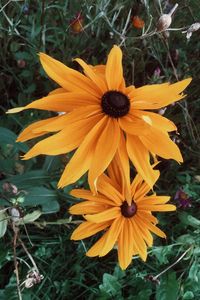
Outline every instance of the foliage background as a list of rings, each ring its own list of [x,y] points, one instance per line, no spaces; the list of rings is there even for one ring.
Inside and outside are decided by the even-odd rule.
[[[172,31],[166,40],[161,33],[140,40],[142,30],[134,28],[129,17],[137,13],[145,22],[146,30],[152,19],[151,28],[155,28],[162,9],[167,13],[176,1],[132,0],[82,0],[4,1],[0,0],[0,7],[0,127],[0,208],[19,206],[23,209],[23,215],[33,213],[25,225],[21,224],[19,235],[44,277],[41,283],[29,289],[23,289],[22,294],[24,300],[35,299],[88,299],[132,299],[143,300],[154,299],[159,300],[200,299],[200,240],[199,236],[200,228],[200,184],[199,136],[200,128],[199,118],[200,108],[200,43],[199,32],[195,32],[188,43],[182,31]],[[171,195],[172,203],[181,204],[174,198],[177,191],[181,186],[191,199],[192,206],[186,209],[178,207],[177,212],[160,217],[161,226],[168,236],[168,240],[155,239],[155,245],[150,251],[146,264],[136,257],[126,271],[121,271],[117,263],[117,257],[115,249],[104,258],[89,259],[85,255],[85,249],[88,249],[92,241],[72,242],[69,237],[79,220],[69,218],[68,209],[74,200],[67,194],[73,185],[61,190],[56,190],[56,183],[69,156],[45,157],[41,156],[29,161],[23,161],[19,158],[35,141],[24,144],[15,142],[17,134],[30,123],[52,115],[52,113],[32,110],[13,115],[5,115],[6,110],[12,107],[25,105],[31,101],[45,95],[55,87],[54,83],[47,78],[39,63],[37,53],[43,51],[58,59],[72,67],[77,68],[76,64],[72,62],[73,58],[80,57],[93,64],[105,62],[106,55],[113,44],[122,44],[124,55],[124,66],[127,83],[134,83],[137,87],[149,83],[172,82],[192,75],[193,81],[187,91],[188,99],[166,109],[165,115],[177,124],[180,135],[171,136],[179,143],[185,162],[180,166],[171,161],[161,163],[161,178],[156,188],[158,193]],[[13,246],[14,232],[12,226],[13,220],[9,214],[10,211],[0,213],[0,233],[2,237],[0,241],[0,299],[18,299],[13,260]],[[181,0],[172,24],[173,28],[185,27],[200,20],[199,0]],[[25,281],[28,270],[26,263],[32,264],[22,246],[18,243],[16,249],[17,253],[20,282]],[[190,249],[181,261],[160,277],[160,286],[146,279],[146,275],[156,275],[170,265],[186,250]],[[84,31],[75,34],[69,24],[78,12],[82,12]],[[4,182],[9,182],[17,186],[20,194],[5,193],[2,188]],[[86,186],[85,176],[75,186]],[[34,221],[34,217],[39,211],[40,218]],[[160,69],[159,75],[154,71]],[[123,43],[124,34],[126,38]]]

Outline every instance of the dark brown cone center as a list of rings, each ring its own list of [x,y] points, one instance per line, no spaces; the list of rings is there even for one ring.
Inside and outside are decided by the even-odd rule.
[[[121,212],[124,217],[129,218],[130,218],[136,214],[137,210],[137,206],[135,202],[133,200],[131,204],[132,205],[128,205],[127,201],[124,201],[122,205],[121,206]]]
[[[108,91],[102,96],[102,100],[101,105],[104,112],[105,113],[110,116],[116,118],[121,117],[125,115],[129,112],[130,106],[130,101],[128,97],[124,94],[120,92],[116,91]]]

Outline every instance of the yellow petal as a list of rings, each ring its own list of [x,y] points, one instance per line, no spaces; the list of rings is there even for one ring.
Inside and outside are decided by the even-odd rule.
[[[141,142],[139,138],[135,136],[127,134],[127,150],[130,158],[138,172],[142,177],[149,185],[152,188],[158,175],[159,171],[153,169],[153,168],[150,163],[150,159],[148,150],[147,150]]]
[[[108,233],[108,230],[94,245],[90,248],[86,254],[88,257],[92,257],[99,256],[99,254],[105,243]]]
[[[106,72],[105,70],[106,75],[106,79],[109,91],[110,90],[119,90],[119,88],[122,82],[123,78],[122,58],[122,54],[121,50],[118,46],[114,45],[109,54],[108,57],[106,65]]]
[[[97,195],[93,195],[93,193],[91,191],[82,189],[75,189],[71,191],[70,194],[71,195],[77,198],[84,199],[86,199],[90,201],[95,201],[106,205],[110,205],[112,206],[116,204],[111,200],[98,193]]]
[[[101,76],[98,76],[98,73],[93,70],[93,68],[88,65],[81,59],[78,58],[74,60],[77,61],[81,66],[84,70],[84,73],[93,81],[96,86],[96,89],[99,90],[100,93],[104,94],[107,90],[106,84],[104,80],[103,80]]]
[[[56,60],[49,56],[43,53],[40,53],[40,60],[43,67],[45,71],[49,76],[51,78],[65,89],[68,91],[72,91],[80,92],[84,91],[88,93],[97,97],[99,96],[99,92],[98,91],[95,87],[91,80],[79,72],[70,68],[69,68],[57,60]]]
[[[183,80],[173,84],[163,83],[165,84],[159,84],[147,85],[136,89],[132,91],[129,95],[133,103],[133,107],[136,109],[158,109],[168,105],[181,99],[185,97],[186,96],[180,93],[191,83],[189,82],[193,79],[190,78]]]
[[[109,223],[105,222],[100,224],[95,224],[91,222],[86,221],[82,223],[74,230],[73,234],[72,232],[71,240],[79,240],[84,239],[97,233],[98,232],[103,230],[109,226]]]
[[[151,129],[147,135],[139,137],[141,141],[144,145],[149,151],[154,153],[161,157],[165,158],[166,159],[173,159],[177,161],[178,162],[183,162],[183,159],[179,149],[177,145],[169,138],[168,134],[166,134],[154,128],[155,129]]]
[[[176,131],[177,129],[177,128],[173,122],[166,118],[162,116],[157,113],[149,112],[138,110],[131,110],[131,113],[137,118],[139,118],[144,121],[149,125],[158,129],[165,132]]]
[[[113,208],[106,209],[102,212],[96,214],[88,215],[84,215],[85,219],[91,222],[98,223],[104,222],[118,218],[121,214],[121,211],[119,207],[111,207]]]
[[[87,135],[75,153],[66,167],[59,181],[58,186],[59,188],[75,182],[90,168],[91,163],[96,143],[101,132],[107,121],[107,117],[105,116],[95,125]]]
[[[138,207],[138,211],[142,210],[153,211],[159,212],[160,211],[174,211],[176,210],[176,206],[175,206],[171,204],[160,205],[142,204],[142,201]]]
[[[119,264],[122,270],[125,270],[131,262],[132,261],[133,245],[132,224],[131,226],[130,220],[126,219],[121,229],[118,240],[118,256]]]
[[[147,255],[147,247],[145,243],[141,234],[140,228],[138,226],[134,218],[134,217],[130,219],[132,223],[133,229],[133,240],[138,251],[139,256],[141,257],[143,261],[146,261]]]
[[[117,121],[109,117],[106,125],[99,137],[97,141],[94,153],[92,160],[91,166],[89,170],[88,176],[88,180],[90,187],[90,188],[95,194],[96,190],[96,183],[98,179],[98,178],[105,170],[106,169],[113,158],[116,152],[119,142],[120,134],[119,127]]]
[[[24,155],[24,159],[29,159],[36,156],[41,154],[52,155],[56,155],[70,152],[79,146],[92,127],[96,125],[101,118],[101,116],[95,116],[88,119],[84,119],[75,123],[73,123],[58,133],[39,142],[33,147]],[[51,125],[55,129],[57,125],[65,127],[65,123],[61,119],[65,120],[64,116],[61,117],[55,121],[59,122],[54,124],[49,123],[49,130],[51,130]],[[42,128],[44,131],[44,127],[39,127]]]
[[[96,214],[97,213],[102,212],[107,209],[109,208],[109,206],[101,203],[89,201],[85,201],[80,203],[79,203],[72,206],[69,210],[70,213],[76,215],[92,214]]]
[[[100,250],[99,256],[103,256],[107,254],[114,246],[117,240],[120,233],[120,232],[125,220],[123,219],[126,219],[121,216],[119,216],[119,217],[115,219],[112,223],[112,224],[108,230],[108,234],[107,236],[104,244],[101,251]]]

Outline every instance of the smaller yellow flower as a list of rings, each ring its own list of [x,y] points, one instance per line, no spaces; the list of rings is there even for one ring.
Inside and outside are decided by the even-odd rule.
[[[166,196],[158,196],[155,194],[149,195],[150,188],[148,184],[143,181],[142,177],[138,174],[128,188],[131,192],[131,199],[126,199],[123,192],[124,176],[120,176],[121,168],[112,162],[108,169],[109,176],[102,174],[97,183],[98,194],[94,195],[91,191],[82,189],[76,189],[71,191],[71,195],[75,197],[84,199],[86,201],[73,205],[70,209],[70,213],[76,215],[84,215],[85,221],[75,229],[71,237],[72,240],[80,240],[91,236],[103,230],[103,235],[89,250],[86,255],[90,257],[98,256],[100,257],[106,255],[117,243],[119,264],[122,269],[126,269],[131,262],[132,256],[138,254],[145,262],[147,257],[147,246],[151,247],[153,243],[152,233],[164,238],[166,237],[165,233],[156,226],[158,222],[157,218],[152,215],[152,212],[172,211],[176,210],[176,206],[169,204],[165,204],[169,201],[170,197]],[[158,173],[154,183],[157,181],[159,175]]]

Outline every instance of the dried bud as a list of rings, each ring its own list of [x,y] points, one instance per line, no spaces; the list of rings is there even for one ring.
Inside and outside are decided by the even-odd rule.
[[[83,31],[83,17],[80,11],[75,18],[70,22],[70,26],[73,32],[75,33],[79,33]]]
[[[25,60],[21,59],[17,60],[17,66],[22,69],[25,68],[26,64]]]
[[[4,182],[2,187],[3,187],[4,192],[11,193],[11,194],[16,195],[18,194],[18,188],[14,185],[13,184],[8,182]]]
[[[188,41],[192,35],[193,32],[195,32],[200,29],[200,23],[197,22],[197,23],[192,24],[188,29],[187,31],[183,31],[182,33],[186,33],[186,37]]]

